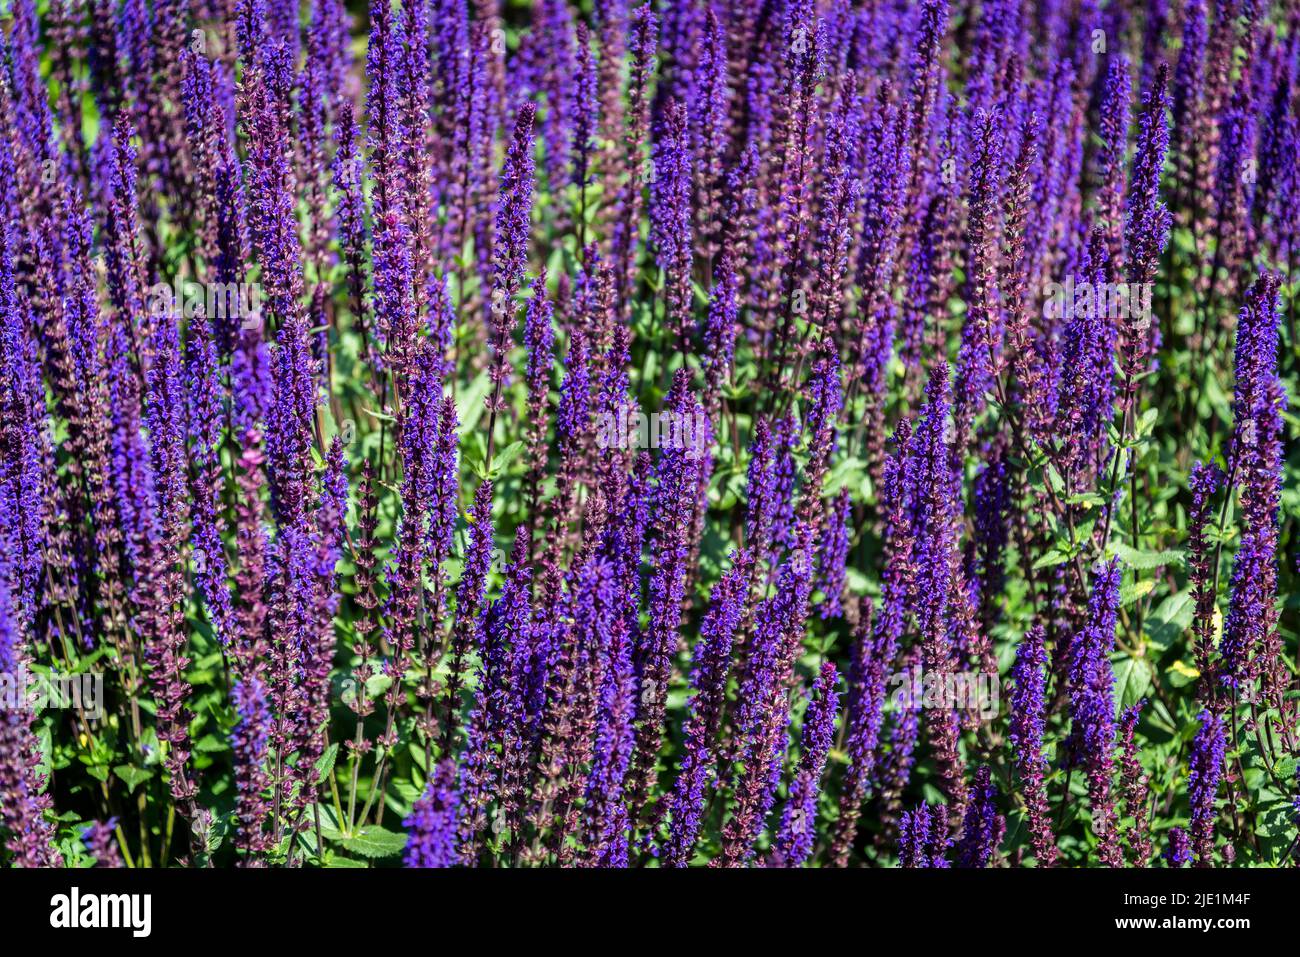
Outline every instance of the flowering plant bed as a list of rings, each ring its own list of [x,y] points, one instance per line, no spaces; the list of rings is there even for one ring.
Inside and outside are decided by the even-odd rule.
[[[972,867],[1296,865],[1300,800],[1296,609],[1296,292],[1300,13],[1285,3],[827,2],[380,0],[347,8],[340,0],[9,0],[0,81],[0,861],[18,866]]]

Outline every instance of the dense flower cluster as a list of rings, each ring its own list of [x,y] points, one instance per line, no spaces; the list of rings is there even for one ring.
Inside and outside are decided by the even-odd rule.
[[[1300,250],[1300,16],[1292,3],[957,0],[857,4],[832,0],[539,0],[531,6],[460,0],[370,0],[363,17],[339,0],[235,0],[225,3],[11,1],[0,50],[0,861],[19,866],[692,866],[1110,867],[1295,861],[1299,737],[1294,608],[1294,417],[1296,257]],[[29,670],[104,683],[98,703],[13,697]]]

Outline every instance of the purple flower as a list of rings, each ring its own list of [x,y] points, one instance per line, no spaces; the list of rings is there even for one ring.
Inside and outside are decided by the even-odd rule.
[[[1000,446],[989,451],[985,462],[975,477],[972,490],[974,510],[974,539],[971,545],[972,560],[969,575],[972,585],[978,589],[982,618],[985,623],[992,623],[996,615],[996,605],[1002,593],[1004,584],[1004,552],[1009,541],[1012,507],[1007,452]]]
[[[497,602],[488,607],[482,628],[479,663],[472,707],[466,725],[466,746],[461,768],[462,822],[461,853],[467,866],[474,866],[478,859],[480,834],[486,823],[488,806],[500,796],[505,772],[505,760],[512,749],[517,753],[521,743],[522,705],[514,679],[513,648],[529,631],[528,585],[520,559],[528,552],[525,538],[523,555],[517,553],[510,569],[506,586]],[[516,766],[511,776],[517,780],[521,771]],[[502,746],[501,754],[496,750],[498,741]],[[467,564],[467,572],[478,574]]]
[[[904,812],[900,821],[898,842],[900,866],[906,868],[948,868],[949,864],[945,856],[951,843],[948,831],[946,809],[943,805],[933,806],[921,802],[912,812]]]
[[[1178,60],[1174,71],[1172,105],[1172,124],[1178,143],[1178,156],[1180,163],[1190,162],[1190,156],[1186,155],[1192,149],[1196,130],[1194,120],[1199,112],[1205,66],[1206,24],[1205,0],[1189,0],[1183,13],[1183,29]]]
[[[139,573],[147,561],[148,542],[154,537],[153,478],[149,453],[142,436],[143,387],[133,354],[135,338],[148,332],[150,316],[135,330],[131,316],[147,316],[143,299],[143,265],[140,260],[135,167],[136,152],[130,141],[132,131],[123,111],[114,125],[112,137],[103,137],[104,149],[99,155],[98,173],[110,194],[105,262],[111,303],[117,313],[106,332],[105,354],[112,421],[112,474],[125,551],[132,571]]]
[[[807,560],[796,557],[783,566],[776,591],[757,608],[747,673],[741,687],[735,722],[738,756],[743,768],[735,787],[736,799],[732,814],[724,826],[722,854],[711,862],[714,866],[743,867],[753,856],[755,843],[774,802],[784,759],[789,714],[786,689],[792,670],[795,657],[802,645],[810,588]]]
[[[1276,371],[1279,320],[1277,274],[1263,273],[1249,292],[1238,322],[1236,353],[1236,383],[1233,406],[1234,429],[1230,455],[1240,497],[1242,536],[1234,562],[1228,610],[1224,620],[1218,668],[1221,683],[1234,694],[1247,690],[1262,676],[1264,693],[1272,700],[1291,684],[1285,665],[1280,664],[1281,646],[1275,630],[1276,618],[1278,516],[1280,507],[1283,427],[1281,412],[1287,401]]]
[[[620,219],[613,227],[611,240],[612,254],[620,280],[618,293],[620,304],[632,294],[636,275],[640,225],[644,203],[643,198],[644,148],[649,132],[650,85],[653,79],[655,50],[659,31],[659,24],[651,3],[646,3],[632,13],[628,34],[629,78],[627,116],[627,149],[629,172],[619,202]]]
[[[808,386],[809,404],[804,423],[808,438],[806,447],[807,463],[804,469],[804,481],[797,516],[811,539],[819,536],[824,513],[821,497],[822,486],[838,444],[838,421],[843,409],[843,395],[839,358],[833,350],[826,350],[813,365]]]
[[[441,600],[444,587],[445,573],[441,567],[451,552],[459,509],[459,458],[458,454],[459,430],[455,400],[447,394],[436,407],[436,423],[431,456],[418,494],[431,504],[424,544],[424,553],[426,565],[435,580],[435,600]],[[431,610],[435,618],[441,619],[442,607],[438,605]]]
[[[1106,317],[1106,310],[1095,300],[1090,304],[1074,309],[1064,328],[1064,345],[1060,368],[1060,388],[1057,404],[1057,430],[1063,433],[1062,440],[1066,459],[1071,466],[1081,470],[1100,471],[1106,459],[1106,431],[1114,414],[1113,357],[1115,342],[1114,323]],[[1105,290],[1112,272],[1106,259],[1108,255],[1105,233],[1097,226],[1078,258],[1076,285],[1091,290]]]
[[[165,760],[172,794],[179,801],[192,800],[197,790],[188,773],[190,712],[186,706],[192,690],[183,673],[191,660],[186,656],[187,631],[184,619],[185,592],[178,559],[189,519],[184,432],[185,397],[183,390],[178,321],[175,316],[162,316],[158,321],[152,347],[154,361],[147,374],[146,419],[148,425],[151,464],[157,486],[155,525],[158,531],[149,560],[145,659],[150,667],[150,678],[157,700],[157,734],[168,746]]]
[[[767,547],[777,503],[777,493],[773,442],[769,422],[764,417],[755,420],[749,452],[745,498],[745,540],[756,560],[760,561],[766,557]]]
[[[7,707],[0,711],[0,823],[8,833],[5,844],[14,865],[25,867],[56,867],[62,864],[61,855],[50,846],[55,830],[44,815],[51,802],[43,792],[45,781],[39,770],[40,749],[25,709]],[[25,656],[10,584],[12,502],[6,494],[0,501],[0,546],[4,547],[0,554],[0,674],[11,681],[25,673]]]
[[[367,314],[365,266],[367,234],[364,183],[364,163],[359,146],[359,138],[351,101],[344,98],[339,106],[334,135],[336,146],[332,164],[332,181],[338,196],[336,212],[337,230],[341,256],[346,267],[350,303],[359,325],[365,322]],[[372,351],[374,346],[367,336],[366,349],[372,364],[376,361]]]
[[[1237,262],[1241,257],[1241,251],[1253,242],[1253,225],[1250,214],[1254,184],[1258,180],[1255,141],[1256,126],[1253,106],[1245,89],[1238,89],[1218,118],[1219,133],[1218,156],[1213,178],[1212,201],[1214,205],[1219,241],[1214,257],[1216,262]],[[1249,162],[1251,175],[1243,175]]]
[[[705,26],[691,100],[690,121],[697,214],[702,254],[710,258],[718,253],[717,235],[726,228],[720,218],[722,191],[725,185],[724,166],[730,145],[730,93],[728,85],[728,55],[727,34],[716,11],[711,6],[705,10]]]
[[[867,397],[870,421],[868,459],[877,463],[884,437],[882,396],[886,390],[889,363],[894,351],[896,310],[889,291],[905,218],[904,204],[908,182],[906,111],[885,99],[875,105],[857,148],[867,168],[868,178],[857,207],[862,210],[865,232],[856,255],[855,276],[863,291],[859,304],[860,319],[851,336],[851,368],[863,378],[862,391]],[[842,195],[835,198],[842,206],[852,201],[851,195]],[[858,131],[845,119],[845,133],[852,136]],[[932,264],[936,271],[942,266],[937,261]]]
[[[593,138],[596,131],[596,114],[599,107],[595,58],[592,53],[589,29],[585,21],[579,21],[576,30],[576,84],[574,92],[572,145],[574,181],[579,188],[585,205],[585,190],[588,184]],[[580,222],[579,249],[585,245],[583,241],[585,222]],[[583,204],[577,214],[585,218],[586,210]]]
[[[851,73],[840,94],[838,107],[828,114],[825,153],[822,174],[826,182],[826,194],[816,236],[818,270],[808,319],[818,327],[839,334],[844,308],[844,287],[853,245],[853,224],[862,188],[856,154],[859,121],[854,111],[858,104],[855,98],[855,86]],[[867,214],[869,222],[874,223],[874,208]]]
[[[909,438],[903,481],[911,485],[910,514],[914,543],[912,565],[918,574],[915,587],[917,628],[920,634],[924,668],[939,674],[953,672],[959,660],[952,625],[957,612],[954,599],[965,600],[960,581],[954,581],[954,572],[959,572],[956,536],[960,503],[958,478],[953,471],[954,451],[948,440],[951,395],[946,363],[936,364],[927,389],[927,402]],[[944,790],[949,799],[950,812],[956,815],[964,811],[966,796],[965,768],[958,747],[959,729],[956,711],[947,707],[929,712],[925,725],[939,764]]]
[[[633,786],[634,808],[652,785],[661,740],[672,658],[677,648],[691,557],[695,546],[701,482],[707,480],[708,457],[697,447],[702,443],[707,447],[708,439],[692,432],[685,442],[675,442],[661,449],[651,507],[650,541],[652,569],[649,581],[649,622],[636,648],[639,705],[637,715],[637,757],[633,771],[636,778]],[[689,392],[689,378],[683,369],[675,378],[672,391],[664,402],[678,422],[706,423],[700,402]]]
[[[802,865],[812,853],[816,831],[817,805],[825,763],[834,735],[834,727],[838,706],[838,673],[833,663],[827,661],[822,667],[811,692],[802,730],[801,753],[771,852],[771,863],[776,866],[797,867]]]
[[[1171,868],[1181,868],[1192,862],[1193,855],[1190,841],[1186,831],[1180,827],[1174,827],[1169,830],[1167,837],[1168,841],[1165,852],[1167,866]]]
[[[456,604],[450,651],[449,671],[446,681],[443,734],[444,752],[449,753],[456,740],[461,706],[461,689],[467,656],[470,652],[484,649],[485,597],[494,539],[494,528],[492,518],[492,481],[483,481],[476,490],[473,506],[468,516],[467,547],[462,575],[456,593]],[[471,812],[477,811],[472,802],[477,795],[466,785],[466,800]],[[480,741],[476,747],[487,747],[486,741]]]
[[[1192,743],[1187,789],[1191,810],[1189,827],[1191,843],[1197,867],[1212,867],[1214,862],[1216,809],[1215,805],[1220,781],[1223,773],[1226,745],[1226,739],[1222,723],[1218,716],[1204,709],[1199,716],[1200,726]]]
[[[703,334],[702,356],[705,364],[705,401],[710,412],[715,411],[720,398],[719,394],[723,382],[730,377],[734,359],[737,335],[740,329],[739,318],[738,283],[734,256],[728,251],[721,256],[717,267],[708,314]]]
[[[667,799],[667,813],[671,819],[669,835],[661,856],[668,866],[684,867],[690,862],[702,824],[702,817],[717,758],[719,725],[726,699],[726,690],[734,643],[745,610],[752,560],[748,554],[733,556],[732,567],[713,589],[709,610],[700,625],[700,639],[693,650],[690,677],[691,694],[684,726],[683,754],[675,787]]]
[[[967,806],[963,821],[961,838],[958,843],[956,867],[981,868],[988,867],[1005,835],[1005,818],[996,811],[997,788],[991,783],[991,771],[985,766],[976,770],[972,784],[970,801]]]
[[[1140,701],[1121,713],[1118,734],[1120,753],[1121,784],[1125,802],[1125,817],[1133,821],[1128,827],[1128,842],[1134,866],[1147,866],[1152,853],[1152,844],[1149,831],[1148,783],[1138,758],[1138,745],[1135,733],[1142,709],[1146,702]]]
[[[627,867],[629,851],[629,812],[623,798],[636,740],[634,723],[638,711],[633,670],[632,643],[627,619],[619,609],[620,591],[616,588],[594,593],[598,603],[592,611],[596,617],[590,624],[599,631],[595,635],[596,717],[592,765],[587,787],[589,826],[587,852],[589,864],[605,867]],[[617,577],[613,572],[603,572],[611,578]],[[605,600],[612,600],[612,605],[604,606]]]
[[[1117,558],[1096,568],[1086,626],[1073,637],[1070,652],[1069,686],[1073,727],[1071,741],[1077,750],[1076,757],[1086,772],[1093,831],[1099,842],[1098,853],[1106,866],[1122,866],[1111,783],[1114,769],[1115,719],[1114,688],[1115,676],[1109,659],[1114,647],[1121,572]]]
[[[1291,214],[1300,188],[1300,175],[1293,160],[1300,145],[1300,120],[1292,107],[1296,85],[1294,68],[1287,68],[1284,61],[1280,66],[1268,118],[1261,132],[1259,186],[1256,195],[1256,207],[1267,220],[1264,234],[1281,256],[1291,255],[1296,248],[1300,233]],[[1292,36],[1292,48],[1297,43]]]
[[[437,764],[422,796],[414,805],[410,815],[402,822],[409,834],[403,864],[410,868],[449,868],[461,862],[457,846],[457,836],[460,819],[460,797],[458,792],[456,767],[453,761],[445,758]]]
[[[883,752],[879,762],[879,771],[876,777],[880,789],[882,805],[882,824],[887,828],[897,827],[903,793],[908,786],[916,763],[916,750],[920,736],[920,706],[905,689],[902,699],[894,709],[888,737],[888,749]],[[908,655],[901,664],[904,670],[909,672],[917,666],[920,656],[914,653]]]
[[[514,323],[515,298],[523,285],[528,258],[528,245],[534,185],[533,132],[536,109],[532,104],[526,104],[520,109],[500,176],[495,231],[493,289],[489,320],[490,336],[498,355],[493,368],[498,375],[504,375],[505,353],[510,346]]]
[[[267,641],[265,629],[268,612],[266,604],[268,543],[262,497],[265,487],[260,433],[252,429],[242,434],[235,472],[239,497],[235,512],[235,540],[238,563],[235,573],[237,635],[234,640],[233,652],[238,672],[247,676],[265,667],[264,657]]]
[[[1193,467],[1188,482],[1192,495],[1192,504],[1189,511],[1188,562],[1188,578],[1194,600],[1193,631],[1195,638],[1194,652],[1199,673],[1198,694],[1202,697],[1215,695],[1217,687],[1212,659],[1213,647],[1214,612],[1217,606],[1214,565],[1217,553],[1207,534],[1214,519],[1214,500],[1224,475],[1217,465],[1197,462]]]
[[[500,598],[490,607],[487,628],[489,650],[484,663],[502,648],[506,649],[505,667],[495,673],[496,682],[491,689],[490,708],[497,713],[494,719],[502,743],[500,805],[515,848],[522,844],[523,810],[527,804],[529,779],[535,760],[531,723],[537,704],[532,699],[539,681],[534,672],[544,651],[540,647],[542,634],[536,622],[531,601],[533,570],[529,560],[531,547],[530,529],[525,525],[519,525],[510,561],[503,571],[505,581]]]
[[[1098,194],[1098,222],[1105,232],[1110,258],[1114,259],[1121,253],[1123,226],[1123,207],[1125,176],[1124,163],[1130,119],[1131,78],[1128,59],[1121,55],[1111,59],[1105,77],[1099,130],[1103,144],[1096,155],[1096,171],[1101,185]]]
[[[864,601],[853,643],[846,719],[848,763],[841,783],[840,810],[828,857],[835,866],[846,866],[857,828],[859,812],[880,757],[880,736],[884,721],[886,687],[891,670],[895,667],[906,623],[906,612],[915,575],[912,559],[911,495],[915,492],[909,483],[905,458],[910,438],[910,427],[906,421],[900,425],[895,438],[896,451],[885,460],[879,505],[884,527],[882,597],[875,615]],[[915,712],[908,712],[914,722]]]
[[[278,781],[291,796],[291,805],[309,805],[315,800],[318,776],[315,765],[324,752],[330,700],[330,678],[335,646],[334,618],[339,600],[335,570],[338,557],[338,545],[325,539],[314,526],[284,528],[275,544],[274,558],[276,569],[273,585],[271,663],[267,689],[276,713],[287,716],[276,722],[272,745],[284,754],[298,752],[291,770]]]
[[[237,790],[234,845],[247,854],[243,862],[247,866],[260,866],[264,855],[272,848],[275,839],[267,827],[272,807],[270,792],[271,776],[268,764],[272,717],[265,687],[260,678],[254,676],[246,680],[237,682],[231,693],[238,715],[238,720],[232,732],[232,746],[234,754],[234,776]]]
[[[818,586],[825,597],[820,607],[820,616],[823,620],[840,617],[843,613],[841,597],[845,587],[847,562],[852,531],[852,502],[847,489],[843,489],[830,506],[830,523],[819,551]]]
[[[422,575],[426,560],[435,554],[444,558],[453,532],[456,506],[454,444],[447,450],[441,383],[432,346],[426,341],[418,356],[398,447],[402,473],[400,490],[401,510],[388,565],[387,640],[394,653],[385,667],[394,684],[390,688],[390,703],[395,703],[401,677],[409,665],[408,658],[416,644],[422,593]],[[447,498],[447,470],[451,472],[453,494]],[[428,515],[431,506],[440,510],[433,516]]]
[[[546,443],[550,406],[549,393],[554,362],[553,304],[547,292],[547,271],[543,268],[532,285],[533,294],[528,303],[525,315],[523,339],[527,354],[525,377],[528,393],[528,419],[525,428],[529,466],[525,499],[529,514],[535,514],[540,500],[541,484],[545,474],[549,451]]]
[[[664,117],[657,131],[653,154],[653,175],[650,206],[651,238],[656,250],[658,265],[664,272],[668,327],[681,339],[694,332],[692,308],[691,269],[693,257],[691,192],[692,188],[691,158],[686,107],[678,100],[669,100],[664,110]]]
[[[1051,867],[1057,862],[1058,854],[1045,784],[1049,767],[1044,748],[1046,713],[1047,658],[1042,627],[1035,627],[1027,633],[1019,646],[1011,673],[1010,720],[1008,734],[1025,801],[1025,813],[1035,856],[1040,867]]]
[[[1150,284],[1157,274],[1160,258],[1169,239],[1172,217],[1159,195],[1160,177],[1169,143],[1166,113],[1169,107],[1167,66],[1162,64],[1158,70],[1152,88],[1145,94],[1128,193],[1124,239],[1129,283]],[[1121,326],[1121,366],[1130,378],[1146,371],[1147,356],[1152,342],[1152,333],[1144,324],[1144,316],[1135,316]]]
[[[117,818],[111,817],[105,822],[95,821],[82,833],[82,840],[89,855],[94,859],[96,867],[107,868],[121,868],[125,866],[119,849],[115,841],[114,832],[117,826]]]
[[[288,130],[274,86],[274,76],[254,59],[243,77],[240,119],[248,140],[249,160],[247,170],[249,232],[261,266],[266,300],[263,308],[279,326],[273,358],[273,386],[266,433],[269,471],[275,508],[288,526],[299,523],[306,509],[318,387],[317,366],[311,355],[308,318],[303,302],[303,255],[294,208],[294,178],[288,153]]]
[[[960,445],[965,443],[974,419],[984,407],[985,394],[991,391],[999,372],[1003,342],[1000,311],[996,303],[996,210],[1000,184],[999,158],[1003,149],[998,137],[1001,117],[996,113],[982,113],[975,116],[973,132],[976,153],[973,165],[967,229],[968,265],[967,314],[963,323],[954,405]]]
[[[47,473],[51,456],[38,340],[34,333],[37,317],[15,283],[14,236],[10,230],[0,243],[0,355],[3,365],[0,375],[0,405],[5,423],[0,432],[0,480],[12,496],[12,510],[4,519],[15,524],[11,543],[16,550],[13,556],[14,588],[21,622],[32,623],[43,587],[45,527],[48,519],[56,519],[47,505]]]
[[[193,557],[196,576],[217,637],[225,645],[231,641],[233,607],[226,580],[227,564],[223,541],[225,526],[221,513],[221,497],[224,483],[220,461],[223,390],[211,326],[203,317],[196,317],[191,321],[185,368],[186,422],[190,443],[190,475]]]
[[[557,434],[561,441],[561,448],[576,446],[588,425],[591,402],[590,349],[586,336],[580,328],[574,328],[570,334],[569,348],[564,367],[564,371],[556,417]]]
[[[565,172],[572,157],[572,132],[577,101],[576,81],[577,71],[573,20],[569,5],[563,0],[542,0],[534,7],[532,30],[521,49],[530,73],[529,84],[542,100],[541,128],[549,183],[554,190],[566,181]]]

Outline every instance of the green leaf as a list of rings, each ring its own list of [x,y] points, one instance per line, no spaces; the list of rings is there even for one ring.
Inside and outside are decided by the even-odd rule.
[[[341,841],[345,836],[342,831],[342,825],[331,804],[319,803],[315,807],[312,817],[313,823],[319,815],[322,837],[327,841]]]
[[[365,862],[339,856],[335,855],[331,855],[328,859],[325,865],[328,868],[364,868],[368,866]]]
[[[488,373],[483,372],[463,391],[458,393],[456,400],[458,420],[460,424],[460,433],[464,435],[472,433],[484,409],[484,401],[490,393],[492,386]]]
[[[1171,685],[1176,688],[1182,688],[1194,682],[1199,676],[1199,670],[1181,660],[1175,660],[1165,672]]]
[[[133,793],[140,784],[150,779],[153,775],[153,770],[140,768],[131,765],[123,764],[113,768],[113,772],[126,783],[129,793]]]
[[[468,468],[480,481],[486,478],[485,460],[486,454],[486,443],[480,432],[474,432],[466,436],[466,440],[462,442],[461,453],[462,465]]]
[[[1256,819],[1256,829],[1259,836],[1266,839],[1268,844],[1280,851],[1288,847],[1294,834],[1294,807],[1290,800],[1285,798],[1267,808]]]
[[[403,833],[389,831],[379,826],[367,826],[359,829],[353,836],[342,840],[342,846],[349,851],[370,858],[379,859],[397,855],[406,847],[407,836]]]
[[[1150,688],[1152,679],[1151,666],[1146,659],[1126,656],[1114,665],[1116,679],[1117,697],[1120,709],[1126,709],[1135,704],[1145,696]]]
[[[1184,591],[1166,597],[1155,609],[1145,624],[1149,642],[1161,651],[1167,650],[1190,626],[1194,610],[1194,603],[1190,591]]]
[[[1084,506],[1086,508],[1100,507],[1104,504],[1105,498],[1100,494],[1088,492],[1089,493],[1078,493],[1066,499],[1066,504],[1075,504]]]
[[[1159,551],[1137,550],[1118,542],[1111,545],[1111,553],[1118,556],[1128,566],[1135,569],[1150,569],[1170,565],[1182,565],[1185,555],[1181,549]]]
[[[396,793],[397,797],[406,805],[413,805],[422,795],[422,790],[409,780],[400,778],[393,781],[393,789]]]
[[[1055,494],[1059,495],[1063,495],[1065,490],[1065,484],[1063,479],[1055,467],[1049,464],[1044,469],[1045,476]]]
[[[826,476],[823,487],[824,492],[829,495],[834,495],[847,485],[852,492],[856,490],[866,470],[866,463],[855,457],[849,457],[842,460],[833,467]]]
[[[322,783],[330,774],[334,766],[339,749],[338,742],[330,743],[328,748],[316,763],[317,777],[317,784]]]
[[[408,752],[418,767],[427,774],[428,770],[428,766],[423,744],[413,741],[408,744]]]
[[[1156,584],[1154,580],[1147,579],[1131,583],[1121,588],[1120,599],[1121,606],[1126,606],[1144,597],[1152,592]]]
[[[218,753],[231,749],[228,741],[223,738],[213,734],[205,735],[195,742],[193,750],[197,753]]]
[[[1041,557],[1033,564],[1032,569],[1035,570],[1058,566],[1064,563],[1069,559],[1069,555],[1064,551],[1058,548],[1053,548]]]
[[[1153,407],[1144,411],[1138,420],[1136,434],[1141,437],[1151,434],[1153,430],[1159,414],[1159,409]]]
[[[516,441],[494,453],[490,477],[494,478],[503,474],[508,467],[525,447],[525,443],[521,441]]]

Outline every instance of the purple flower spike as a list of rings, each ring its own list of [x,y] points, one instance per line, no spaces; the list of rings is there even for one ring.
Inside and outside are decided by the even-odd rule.
[[[1191,807],[1190,836],[1196,867],[1212,867],[1214,863],[1216,809],[1215,805],[1220,781],[1223,773],[1226,745],[1226,738],[1222,722],[1219,717],[1206,710],[1199,715],[1200,727],[1192,743],[1188,781],[1188,796]]]
[[[83,833],[82,840],[88,853],[95,861],[95,866],[102,868],[121,868],[125,866],[120,850],[115,841],[116,818],[110,818],[105,822],[94,821]]]
[[[668,800],[667,812],[671,819],[669,835],[661,856],[668,866],[685,867],[690,861],[699,833],[709,785],[712,781],[718,748],[717,735],[724,705],[733,645],[744,613],[752,561],[747,554],[734,557],[733,566],[714,588],[709,610],[700,627],[700,639],[693,652],[690,684],[692,691],[685,728],[685,745],[676,785]]]
[[[1044,750],[1044,737],[1046,717],[1047,656],[1042,627],[1035,627],[1026,634],[1018,649],[1011,675],[1010,726],[1008,736],[1025,798],[1027,823],[1035,856],[1040,867],[1051,867],[1057,862],[1058,854],[1045,783],[1049,767]]]
[[[1005,835],[1005,818],[996,811],[997,788],[991,783],[991,770],[986,766],[978,769],[974,776],[970,800],[963,821],[962,835],[958,844],[956,867],[981,868],[988,867]]]
[[[694,332],[690,276],[693,256],[691,196],[692,178],[686,107],[678,100],[670,100],[666,106],[654,147],[651,212],[651,237],[656,250],[657,262],[664,273],[669,328],[681,339]]]
[[[951,842],[948,835],[946,809],[941,805],[937,806],[921,803],[912,811],[903,813],[899,828],[899,865],[905,868],[949,868],[946,854]]]
[[[8,833],[5,844],[14,865],[24,867],[56,867],[62,864],[61,855],[50,846],[55,830],[45,816],[50,800],[43,792],[45,782],[38,768],[40,749],[29,723],[30,716],[24,708],[5,708],[0,711],[0,823]],[[9,584],[11,541],[7,533],[13,519],[12,502],[0,498],[0,625],[0,675],[10,682],[25,674],[25,659]]]
[[[1169,830],[1167,839],[1168,841],[1165,852],[1165,858],[1169,868],[1181,868],[1192,862],[1193,855],[1190,841],[1186,831],[1180,827],[1174,827]]]
[[[790,789],[790,793],[771,852],[771,864],[775,866],[800,867],[812,853],[816,833],[817,805],[825,763],[834,735],[834,727],[839,701],[837,687],[839,676],[833,663],[825,662],[811,691],[809,706],[804,717],[800,758]]]
[[[852,501],[847,490],[842,491],[830,505],[830,521],[819,555],[819,575],[818,586],[825,597],[818,612],[823,620],[840,617],[843,613],[841,598],[845,587],[847,562],[852,531]]]
[[[1115,676],[1109,659],[1114,647],[1121,573],[1117,558],[1098,567],[1095,573],[1086,626],[1072,641],[1069,681],[1073,729],[1071,741],[1078,750],[1077,758],[1086,772],[1093,831],[1099,841],[1098,850],[1103,864],[1114,867],[1123,865],[1116,827],[1117,822],[1111,784],[1114,768],[1115,721],[1114,684]]]
[[[1283,449],[1282,409],[1286,406],[1285,392],[1277,374],[1278,335],[1280,319],[1278,300],[1279,277],[1265,272],[1251,288],[1239,318],[1236,351],[1236,385],[1234,389],[1232,455],[1240,501],[1242,532],[1231,579],[1228,611],[1225,615],[1218,667],[1221,684],[1232,694],[1248,693],[1259,678],[1266,697],[1282,706],[1281,697],[1290,683],[1289,670],[1281,661],[1281,644],[1276,631],[1277,554]]]
[[[735,725],[739,740],[736,744],[744,769],[736,786],[736,805],[724,828],[722,853],[710,863],[715,866],[737,867],[746,865],[754,854],[754,844],[773,805],[785,755],[785,746],[789,717],[786,688],[792,672],[794,658],[802,645],[811,586],[806,558],[797,555],[783,567],[776,591],[757,608],[747,676],[741,687]]]
[[[404,866],[411,868],[451,868],[460,863],[457,841],[460,812],[460,799],[457,787],[457,773],[455,764],[450,760],[443,760],[438,763],[422,797],[414,804],[410,816],[402,822],[409,835],[404,858]]]
[[[255,676],[245,681],[238,682],[232,692],[239,719],[232,734],[237,792],[235,845],[248,854],[244,861],[245,866],[260,866],[264,855],[273,846],[274,838],[267,828],[272,809],[271,802],[266,793],[272,779],[268,763],[272,716],[265,688],[261,680]]]

